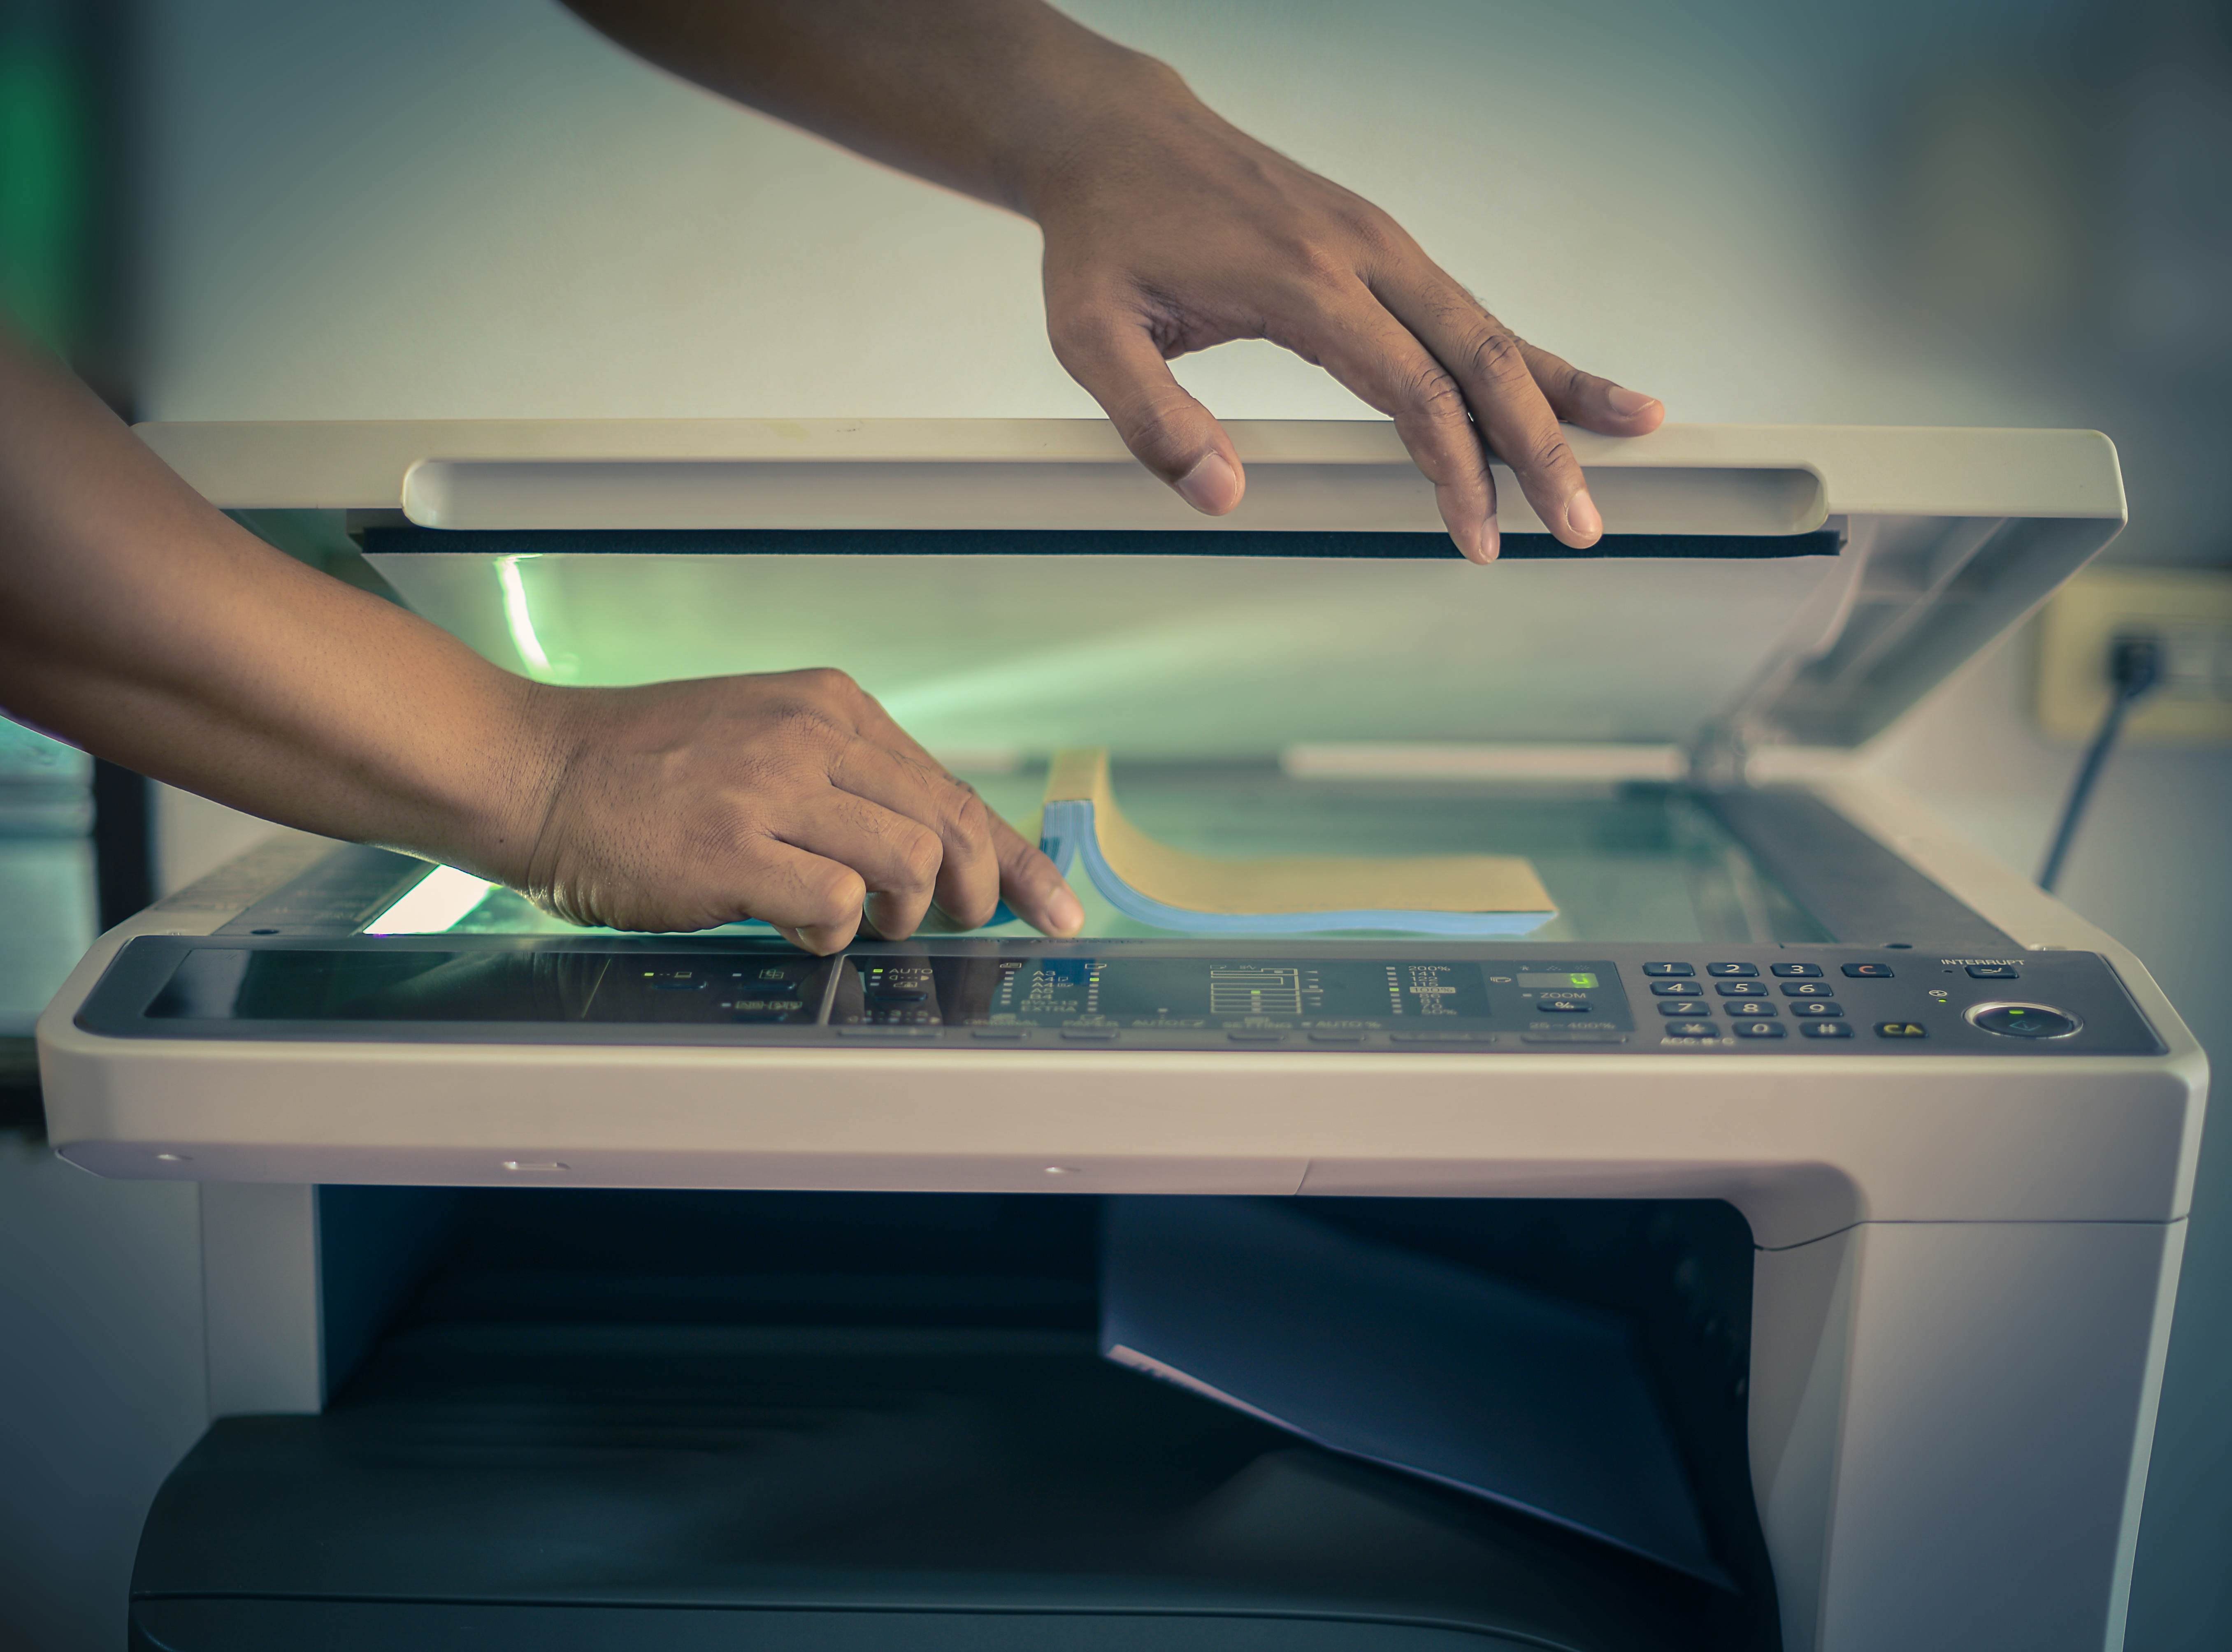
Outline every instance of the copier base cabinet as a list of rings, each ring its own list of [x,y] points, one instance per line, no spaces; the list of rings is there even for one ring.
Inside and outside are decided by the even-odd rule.
[[[2184,1221],[1868,1221],[1781,1249],[1760,1248],[1755,1258],[1749,1390],[1752,1474],[1789,1649],[2013,1647],[2091,1651],[2119,1643]],[[207,1184],[202,1190],[212,1416],[317,1411],[325,1390],[316,1189],[298,1184]]]

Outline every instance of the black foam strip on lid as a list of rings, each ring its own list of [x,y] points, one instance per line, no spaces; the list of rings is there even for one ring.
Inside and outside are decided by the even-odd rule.
[[[375,525],[363,531],[366,554],[685,555],[1139,555],[1341,560],[1438,560],[1459,556],[1447,535],[1431,532],[1339,532],[1184,529],[739,529],[454,530]],[[1608,534],[1587,550],[1572,550],[1547,534],[1506,534],[1500,554],[1508,560],[1768,560],[1838,554],[1840,536],[1826,529],[1787,535],[1679,534]]]

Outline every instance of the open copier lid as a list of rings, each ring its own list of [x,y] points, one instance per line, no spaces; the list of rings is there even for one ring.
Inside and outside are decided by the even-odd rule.
[[[1674,426],[1629,441],[1567,432],[1609,528],[1593,551],[1572,554],[1541,531],[1508,471],[1497,466],[1505,558],[1489,570],[1463,563],[1443,534],[1431,493],[1386,423],[1237,423],[1229,427],[1249,471],[1248,498],[1230,517],[1203,519],[1139,467],[1101,421],[555,422],[145,425],[142,437],[201,491],[283,544],[355,539],[407,602],[497,662],[549,682],[607,683],[834,664],[847,668],[933,752],[1041,754],[1072,744],[1106,745],[1122,759],[1232,757],[1314,746],[1446,742],[1680,747],[1706,755],[1765,742],[1849,748],[1877,733],[2036,606],[2119,529],[2125,509],[2113,447],[2097,433],[2034,431]]]

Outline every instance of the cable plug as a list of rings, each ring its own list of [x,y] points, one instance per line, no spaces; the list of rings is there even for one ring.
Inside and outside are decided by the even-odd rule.
[[[2119,697],[2126,701],[2135,700],[2158,684],[2164,673],[2165,651],[2160,636],[2151,632],[2119,633],[2112,639],[2108,664],[2108,676]]]

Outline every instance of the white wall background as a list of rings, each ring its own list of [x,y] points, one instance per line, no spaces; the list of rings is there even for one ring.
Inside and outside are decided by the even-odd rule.
[[[1589,366],[1662,396],[1681,420],[2099,425],[2123,444],[2135,524],[2114,554],[2160,562],[2226,560],[2223,402],[2232,237],[2207,204],[2232,200],[2232,100],[2209,7],[2065,0],[1898,0],[1833,8],[1582,0],[1552,8],[1465,0],[1079,0],[1075,16],[1171,62],[1236,122],[1379,201],[1517,328]],[[644,69],[542,0],[155,0],[148,8],[151,342],[142,410],[158,418],[1091,414],[1042,346],[1031,226],[874,168]],[[2139,1652],[2231,1645],[2232,1148],[2214,1142],[2204,1167],[2139,1562],[2131,1645]],[[2224,1064],[2232,1059],[2212,956],[2232,917],[2232,767],[2222,755],[2134,751],[2119,757],[2064,886],[2070,900],[2147,956]],[[2072,760],[2028,728],[2018,641],[1912,716],[1872,758],[2015,865],[2033,867]],[[1182,379],[1233,417],[1354,417],[1339,387],[1266,346],[1236,346],[1179,365]],[[146,1471],[109,1475],[120,1501],[71,1513],[85,1566],[120,1590]],[[243,828],[220,811],[173,795],[161,813],[166,883],[224,858]],[[163,1189],[101,1189],[101,1199],[139,1203],[144,1247],[191,1242]],[[86,1257],[86,1293],[122,1301],[139,1265],[120,1253]],[[114,1645],[114,1616],[41,1630],[54,1649]],[[58,1339],[41,1391],[62,1405],[74,1354]],[[94,1394],[81,1431],[123,1452]],[[176,1357],[164,1319],[148,1318],[146,1361]],[[32,1574],[1,1557],[0,1597]]]
[[[145,413],[156,418],[611,416],[1060,415],[1093,412],[1040,343],[1034,228],[984,205],[939,194],[643,68],[544,0],[405,0],[304,8],[264,0],[167,0],[159,7],[154,363],[143,385]],[[1551,8],[1416,0],[1385,4],[1084,0],[1072,13],[1175,64],[1229,118],[1386,205],[1450,269],[1529,336],[1674,398],[1675,417],[1703,420],[1972,423],[2005,411],[1993,386],[1922,350],[1901,353],[1854,320],[1848,107],[1896,56],[1900,20],[1943,46],[1988,38],[2002,16],[2053,36],[2072,4],[1876,5],[1846,21],[1758,29],[1766,12],[1739,3],[1673,9],[1612,0]],[[1236,347],[1188,365],[1188,382],[1231,416],[1342,417],[1358,411],[1340,388],[1268,347]]]

